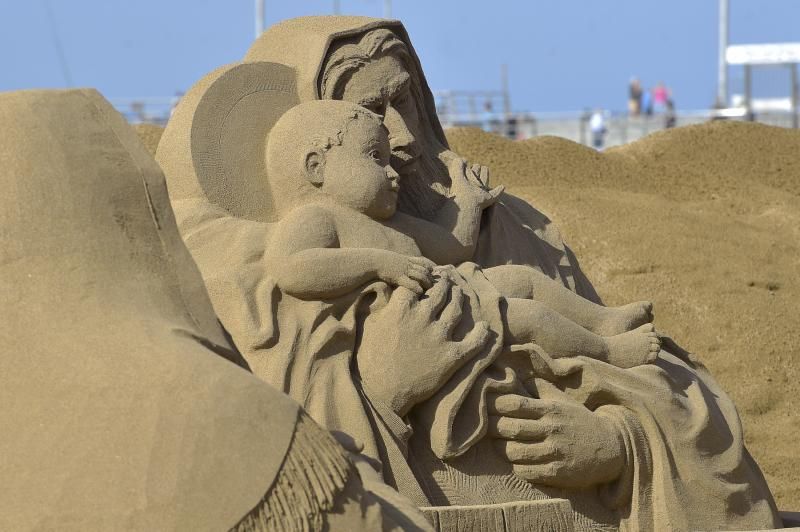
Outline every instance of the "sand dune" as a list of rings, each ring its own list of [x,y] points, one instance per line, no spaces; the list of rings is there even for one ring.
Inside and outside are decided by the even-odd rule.
[[[528,200],[551,216],[575,251],[587,273],[609,305],[650,297],[656,304],[656,324],[701,358],[736,402],[743,420],[749,449],[763,469],[782,509],[800,509],[800,347],[800,132],[749,123],[717,122],[656,133],[639,141],[600,153],[562,138],[544,137],[514,142],[474,129],[456,129],[446,132],[454,150],[471,161],[490,166],[494,184],[506,183],[510,191]]]
[[[143,124],[136,124],[132,126],[149,153],[154,156],[159,142],[164,130],[165,129],[161,126],[153,124],[141,123]]]

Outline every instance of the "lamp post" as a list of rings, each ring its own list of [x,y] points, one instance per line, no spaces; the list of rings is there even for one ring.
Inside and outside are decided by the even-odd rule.
[[[722,108],[727,107],[727,98],[728,88],[726,51],[727,51],[729,36],[729,0],[719,0],[719,14],[718,29],[719,33],[718,76],[717,99],[717,107]]]
[[[265,2],[266,0],[255,0],[255,37],[256,39],[263,33],[264,29]]]

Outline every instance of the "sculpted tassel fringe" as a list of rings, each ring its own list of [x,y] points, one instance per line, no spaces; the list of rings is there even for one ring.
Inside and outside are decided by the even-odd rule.
[[[258,505],[231,530],[238,532],[307,531],[318,530],[323,527],[323,514],[333,508],[336,499],[352,476],[357,474],[354,467],[347,459],[344,451],[326,431],[318,426],[304,413],[300,413],[295,432],[281,470],[275,482]]]

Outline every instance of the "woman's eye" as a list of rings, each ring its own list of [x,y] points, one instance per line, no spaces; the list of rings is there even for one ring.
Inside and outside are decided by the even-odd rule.
[[[377,150],[372,150],[369,154],[370,157],[375,160],[380,160],[380,152]]]
[[[404,93],[400,95],[393,101],[393,105],[396,106],[403,106],[407,104],[409,100],[408,92],[404,92]]]

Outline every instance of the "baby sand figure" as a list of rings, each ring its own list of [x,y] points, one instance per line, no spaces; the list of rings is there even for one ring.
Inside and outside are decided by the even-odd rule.
[[[436,263],[448,264],[454,256],[471,256],[483,206],[502,190],[488,192],[466,182],[457,216],[450,229],[396,211],[400,177],[390,165],[390,142],[380,117],[359,106],[345,101],[326,100],[305,102],[287,111],[273,128],[267,147],[267,171],[288,194],[283,216],[265,252],[280,290],[302,299],[325,299],[343,296],[376,279],[420,293],[433,285]],[[481,270],[505,299],[503,318],[507,344],[537,343],[554,358],[586,356],[625,368],[653,362],[660,349],[660,340],[652,327],[651,303],[640,302],[618,307],[604,307],[586,300],[535,269],[525,266],[498,266]],[[451,175],[464,175],[464,161],[456,160],[453,165]],[[475,189],[470,200],[469,188]]]

